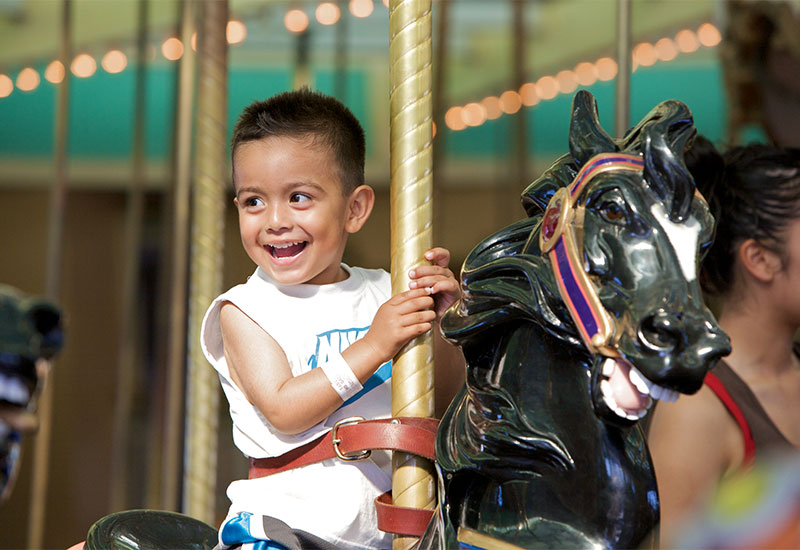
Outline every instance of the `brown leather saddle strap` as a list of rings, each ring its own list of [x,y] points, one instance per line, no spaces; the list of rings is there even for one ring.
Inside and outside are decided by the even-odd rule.
[[[435,460],[435,437],[439,421],[431,418],[397,417],[377,420],[347,419],[337,422],[331,431],[304,445],[277,457],[250,459],[249,479],[259,478],[337,457],[344,461],[357,461],[367,458],[371,450],[387,450],[404,452]],[[395,506],[391,502],[391,496],[387,493],[377,498],[375,502],[378,516],[378,528],[385,532],[414,536],[421,536],[430,520],[433,511]]]

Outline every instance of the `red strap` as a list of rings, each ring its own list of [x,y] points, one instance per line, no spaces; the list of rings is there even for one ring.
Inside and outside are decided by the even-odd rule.
[[[744,440],[744,457],[742,465],[744,467],[751,465],[755,458],[755,445],[749,425],[744,415],[736,403],[717,376],[712,372],[708,372],[705,378],[704,382],[717,396],[723,403],[738,424]]]
[[[360,451],[380,449],[405,452],[433,460],[435,456],[435,436],[439,421],[431,418],[400,417],[384,419],[360,421],[356,423],[340,425],[336,431],[336,435],[339,440],[338,449],[343,455],[357,455]],[[332,440],[333,430],[324,434],[313,441],[277,457],[250,459],[249,479],[258,478],[333,458],[337,456]]]
[[[391,493],[388,492],[381,495],[375,499],[378,527],[382,531],[395,534],[418,537],[421,537],[430,522],[434,512],[434,510],[411,508],[393,505],[392,500]]]

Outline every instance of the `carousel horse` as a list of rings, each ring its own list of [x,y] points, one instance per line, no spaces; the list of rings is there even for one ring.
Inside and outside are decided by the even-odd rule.
[[[657,399],[668,400],[698,391],[709,367],[730,351],[729,341],[703,302],[696,272],[699,256],[712,240],[714,221],[682,159],[695,133],[689,108],[677,101],[663,101],[621,139],[611,139],[600,127],[593,95],[581,90],[573,100],[568,152],[523,192],[522,201],[528,217],[487,238],[469,254],[462,271],[463,299],[442,318],[443,334],[462,348],[467,364],[466,384],[444,415],[437,435],[436,454],[441,503],[418,548],[635,548],[654,545],[660,513],[656,482],[643,430],[638,423]]]
[[[8,285],[0,285],[0,504],[6,500],[11,493],[20,464],[21,442],[24,434],[35,430],[39,426],[36,411],[36,401],[48,369],[46,362],[55,356],[62,346],[63,336],[60,310],[46,300],[26,295]]]

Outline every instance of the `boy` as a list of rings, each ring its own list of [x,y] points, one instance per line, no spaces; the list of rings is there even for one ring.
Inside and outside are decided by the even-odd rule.
[[[338,421],[347,417],[386,418],[391,412],[391,359],[408,341],[430,330],[435,319],[459,298],[459,286],[447,266],[450,253],[438,247],[424,254],[431,264],[411,270],[409,290],[391,298],[389,275],[384,271],[348,267],[341,262],[348,235],[359,231],[370,215],[375,192],[364,184],[364,131],[350,111],[335,99],[305,89],[278,95],[245,108],[236,125],[232,143],[233,179],[243,248],[258,267],[247,283],[235,287],[213,301],[203,322],[202,343],[206,356],[217,371],[230,406],[235,444],[249,458],[278,457],[325,434]],[[373,499],[392,487],[388,453],[373,453],[371,459],[348,463],[334,459],[255,479],[234,481],[227,491],[232,504],[219,536],[223,547],[265,539],[264,517],[278,518],[293,528],[313,533],[340,548],[390,548],[391,537],[377,529]]]

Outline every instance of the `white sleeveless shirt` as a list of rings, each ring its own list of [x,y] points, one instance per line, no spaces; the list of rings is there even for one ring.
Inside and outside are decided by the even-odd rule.
[[[391,296],[390,276],[385,271],[342,266],[350,275],[346,280],[328,285],[278,285],[260,268],[243,284],[234,287],[214,300],[206,313],[201,330],[201,343],[204,354],[217,372],[230,407],[234,443],[246,456],[256,458],[277,456],[313,440],[330,429],[338,420],[349,417],[384,418],[391,416],[391,362],[384,364],[364,384],[364,388],[323,421],[301,434],[289,435],[279,433],[247,399],[232,379],[224,356],[219,316],[222,303],[231,302],[267,332],[284,350],[294,377],[325,363],[327,353],[339,353],[366,333],[378,308]],[[343,548],[382,548],[391,546],[391,537],[377,530],[373,499],[391,488],[391,467],[388,453],[373,453],[373,459],[346,464],[335,459],[262,478],[236,481],[229,486],[228,495],[232,502],[229,518],[241,512],[277,517],[292,527],[305,530],[326,539]]]

